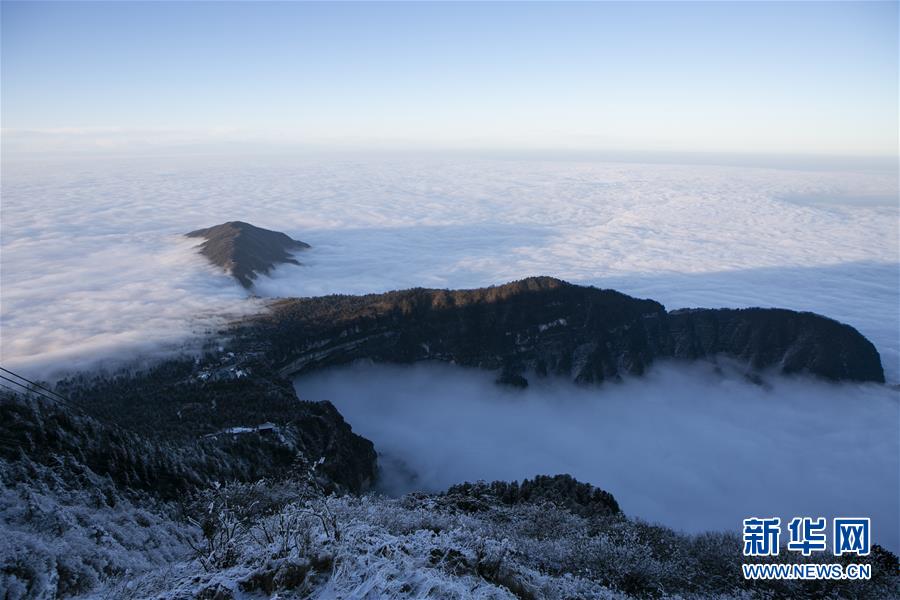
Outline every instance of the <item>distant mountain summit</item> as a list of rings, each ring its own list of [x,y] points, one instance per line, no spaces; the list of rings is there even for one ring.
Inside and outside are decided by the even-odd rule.
[[[200,252],[214,264],[221,267],[231,274],[246,288],[250,288],[258,274],[266,274],[278,264],[285,263],[300,265],[298,261],[292,257],[292,252],[303,249],[310,248],[309,244],[291,238],[283,233],[257,227],[245,222],[233,221],[207,228],[196,230],[186,234],[187,237],[203,238],[207,240],[200,245]]]

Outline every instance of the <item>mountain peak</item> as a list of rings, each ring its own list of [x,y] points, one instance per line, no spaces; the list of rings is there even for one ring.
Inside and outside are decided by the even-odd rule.
[[[281,263],[300,264],[291,254],[298,250],[309,248],[309,244],[293,239],[281,232],[264,229],[242,221],[230,221],[221,224],[187,233],[187,237],[205,238],[200,247],[200,252],[214,264],[221,267],[231,274],[246,288],[250,288],[258,274],[266,274]]]

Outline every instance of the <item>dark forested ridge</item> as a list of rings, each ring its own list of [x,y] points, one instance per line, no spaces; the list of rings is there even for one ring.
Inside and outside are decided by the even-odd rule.
[[[641,375],[656,359],[696,359],[726,356],[742,362],[751,370],[771,369],[787,374],[809,374],[836,381],[885,381],[880,358],[875,346],[853,328],[817,314],[778,309],[696,309],[667,312],[659,302],[631,297],[615,291],[579,286],[544,276],[493,287],[469,290],[417,289],[361,296],[335,296],[285,300],[275,303],[270,312],[247,320],[238,327],[240,343],[263,352],[268,360],[286,376],[360,359],[399,363],[430,359],[499,370],[501,382],[525,386],[525,373],[562,375],[580,382],[599,382],[627,375]]]
[[[396,499],[363,494],[377,477],[374,444],[354,433],[331,403],[298,400],[288,376],[360,359],[400,363],[433,359],[497,370],[501,383],[527,386],[526,375],[563,375],[588,384],[640,374],[660,358],[711,359],[723,354],[753,369],[810,374],[834,380],[883,381],[880,359],[873,346],[854,329],[818,315],[773,309],[666,311],[660,303],[547,278],[533,278],[501,286],[459,291],[417,289],[364,296],[335,296],[277,301],[270,312],[235,324],[201,357],[171,359],[146,370],[101,374],[84,373],[57,383],[53,391],[68,398],[62,403],[28,394],[0,394],[0,505],[4,538],[0,548],[0,586],[8,598],[60,598],[89,595],[136,598],[353,597],[360,585],[370,586],[375,597],[407,598],[464,591],[490,598],[708,598],[896,598],[900,592],[896,556],[875,545],[866,561],[874,568],[872,581],[745,581],[741,575],[740,539],[732,533],[690,536],[628,518],[610,493],[563,475],[539,475],[521,482],[463,483],[439,494],[415,493]],[[833,561],[834,557],[794,558],[790,560]]]
[[[52,427],[29,428],[27,419],[4,435],[41,453],[66,439],[65,432],[92,431],[78,448],[100,448],[85,455],[88,466],[125,484],[152,485],[170,495],[216,478],[244,480],[271,475],[288,466],[298,451],[311,460],[325,459],[320,472],[339,488],[360,493],[376,478],[375,452],[371,442],[355,435],[332,404],[299,400],[287,376],[360,359],[390,362],[440,360],[497,370],[500,382],[526,386],[525,374],[569,376],[580,382],[601,382],[628,374],[639,375],[658,358],[698,359],[723,354],[743,361],[753,369],[776,368],[788,373],[810,373],[832,379],[883,380],[879,356],[870,343],[854,329],[818,315],[773,309],[667,311],[656,301],[636,299],[614,291],[572,285],[552,278],[534,278],[496,287],[455,291],[418,289],[363,296],[337,296],[279,301],[269,312],[236,324],[226,341],[201,357],[172,359],[143,371],[105,375],[82,374],[58,383],[57,388],[91,418],[75,428],[67,416],[55,415]],[[16,410],[8,407],[7,423],[19,423]]]

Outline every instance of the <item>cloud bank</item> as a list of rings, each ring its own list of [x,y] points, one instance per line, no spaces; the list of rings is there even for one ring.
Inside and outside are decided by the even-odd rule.
[[[878,346],[889,381],[900,381],[900,283],[896,173],[524,160],[467,160],[307,159],[268,156],[248,159],[132,159],[3,162],[0,250],[0,362],[45,379],[57,372],[176,352],[194,335],[215,329],[230,318],[263,308],[264,300],[250,298],[237,282],[209,265],[180,234],[232,219],[282,231],[313,246],[298,257],[305,265],[279,267],[255,289],[263,297],[375,292],[406,287],[477,287],[542,274],[658,299],[668,306],[779,306],[822,313],[853,325]],[[467,478],[506,479],[565,471],[614,492],[628,512],[689,530],[732,527],[748,514],[872,514],[877,535],[897,549],[897,399],[889,387],[829,385],[776,378],[773,391],[689,370],[656,368],[647,379],[594,391],[551,381],[516,395],[493,386],[491,374],[422,367],[411,371],[357,367],[304,380],[299,389],[302,398],[332,398],[356,430],[375,441],[390,466],[404,460],[420,476],[417,485],[439,488]],[[395,485],[402,486],[404,470],[393,467]]]
[[[567,473],[613,493],[627,514],[691,532],[739,529],[741,520],[749,516],[871,516],[875,542],[899,550],[897,507],[900,503],[900,393],[880,385],[834,385],[811,380],[769,377],[767,387],[751,384],[736,376],[714,374],[709,364],[661,364],[643,378],[597,387],[578,386],[562,380],[534,380],[524,392],[497,386],[492,373],[439,364],[419,364],[411,367],[359,364],[299,378],[294,385],[303,400],[331,399],[357,432],[373,441],[378,451],[388,492],[399,494],[416,489],[438,491],[460,481],[521,479],[539,474]]]
[[[0,237],[0,300],[2,307],[0,358],[9,367],[30,368],[35,375],[148,352],[177,350],[190,335],[219,325],[231,316],[261,308],[232,279],[208,266],[179,234],[232,219],[283,231],[314,246],[299,257],[304,266],[285,266],[259,281],[256,291],[262,297],[374,292],[407,287],[476,287],[542,274],[656,298],[669,307],[766,305],[816,311],[852,324],[877,344],[890,380],[900,380],[900,276],[898,270],[897,172],[860,172],[526,160],[326,158],[320,159],[262,156],[252,158],[88,159],[59,162],[3,159]]]

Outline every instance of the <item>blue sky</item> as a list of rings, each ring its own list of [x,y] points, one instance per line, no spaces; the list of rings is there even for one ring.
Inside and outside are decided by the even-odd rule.
[[[488,148],[896,155],[898,139],[898,3],[328,3],[20,3],[2,2],[2,123],[6,149],[131,145],[252,142],[363,147]]]

